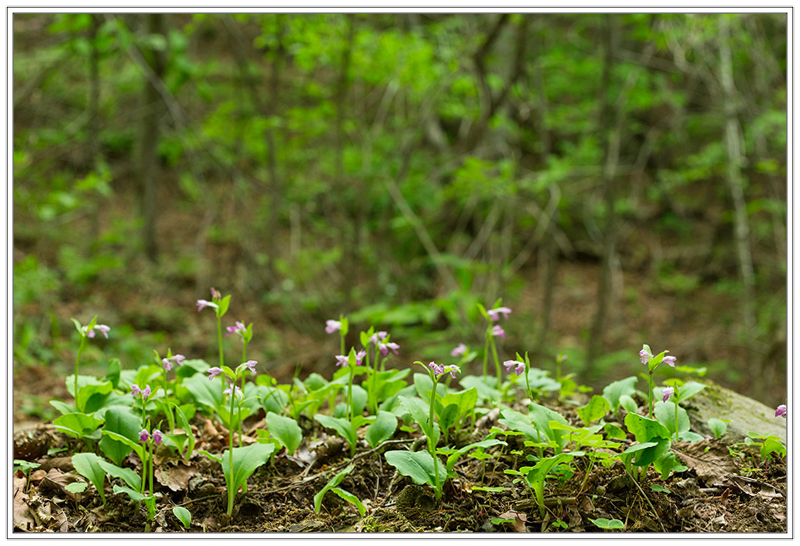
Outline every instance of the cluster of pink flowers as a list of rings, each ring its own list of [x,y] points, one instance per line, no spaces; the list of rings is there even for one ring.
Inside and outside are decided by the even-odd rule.
[[[156,429],[153,432],[151,436],[145,428],[139,434],[139,438],[141,443],[146,443],[150,438],[157,446],[162,440],[162,434],[160,430]]]
[[[647,365],[653,356],[647,350],[643,349],[639,352],[640,359],[643,365]],[[672,356],[665,356],[662,361],[672,367],[675,367],[676,357]]]
[[[503,363],[507,370],[507,372],[511,372],[511,368],[515,368],[515,372],[517,376],[521,376],[525,371],[526,366],[524,362],[513,360],[508,360]]]
[[[233,333],[237,333],[242,336],[246,330],[246,326],[240,321],[236,321],[234,326],[230,327],[226,327],[227,332],[226,337],[230,336]]]
[[[151,394],[151,390],[149,386],[147,386],[142,390],[138,385],[134,384],[132,387],[131,394],[135,397],[141,394],[142,397],[145,401]]]
[[[785,405],[779,405],[776,409],[775,413],[775,417],[782,417],[787,418],[787,406]]]
[[[667,401],[670,397],[674,395],[674,388],[672,387],[667,387],[662,390],[663,398],[663,402],[667,402]]]
[[[179,366],[183,366],[183,360],[185,360],[185,356],[177,354],[173,356],[168,358],[163,358],[162,361],[163,366],[166,371],[170,371],[172,368],[172,364],[173,362],[179,365]]]
[[[446,373],[450,373],[452,378],[454,379],[456,378],[455,373],[462,373],[459,367],[455,365],[449,365],[447,366],[430,362],[429,366],[434,373],[437,378]]]
[[[88,325],[83,327],[83,331],[88,338],[95,338],[95,330],[99,330],[103,334],[106,339],[108,339],[108,333],[110,330],[110,326],[99,324],[101,325],[95,325],[92,329],[88,329]]]

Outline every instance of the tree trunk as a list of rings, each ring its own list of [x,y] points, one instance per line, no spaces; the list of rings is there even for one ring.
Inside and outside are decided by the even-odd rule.
[[[605,57],[600,88],[602,93],[600,119],[600,141],[604,150],[605,162],[603,173],[603,183],[605,187],[605,200],[607,212],[601,269],[597,295],[597,310],[592,323],[588,346],[584,374],[592,374],[595,361],[603,345],[603,336],[607,322],[608,304],[611,293],[612,267],[616,242],[615,181],[615,174],[619,151],[619,127],[611,129],[613,102],[610,87],[611,73],[618,34],[616,22],[618,15],[605,15],[605,24],[604,50]]]
[[[146,256],[152,262],[156,262],[158,257],[158,249],[156,236],[157,208],[157,185],[159,172],[157,151],[160,121],[163,113],[163,103],[155,82],[146,77],[143,96],[144,114],[142,119],[140,179],[142,227],[142,239]],[[166,69],[166,52],[149,46],[144,52],[144,57],[156,80],[162,80]],[[165,14],[154,13],[146,15],[148,34],[158,35],[165,39]]]
[[[754,273],[749,241],[749,224],[746,201],[744,194],[744,183],[741,170],[743,161],[736,102],[736,90],[734,85],[730,44],[730,19],[724,14],[721,18],[719,39],[720,57],[720,76],[725,114],[725,142],[727,154],[726,178],[734,205],[735,217],[735,238],[740,271],[743,287],[741,306],[745,331],[744,336],[747,347],[745,366],[749,367],[752,360],[750,336],[754,334],[755,323],[754,302]]]

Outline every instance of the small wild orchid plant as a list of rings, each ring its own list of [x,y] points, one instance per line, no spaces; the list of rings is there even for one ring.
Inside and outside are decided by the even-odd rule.
[[[511,308],[499,306],[502,304],[502,299],[498,299],[491,310],[486,310],[479,302],[477,305],[482,316],[487,320],[488,324],[485,334],[485,344],[483,366],[483,377],[486,378],[487,374],[488,356],[490,348],[491,349],[496,369],[497,388],[500,387],[502,380],[500,362],[498,355],[494,337],[505,337],[505,333],[503,329],[500,325],[494,323],[499,321],[501,316],[506,319],[511,312]]]
[[[86,326],[82,326],[75,318],[71,319],[77,330],[80,336],[80,345],[76,357],[74,377],[74,396],[77,409],[82,412],[84,408],[79,407],[78,396],[79,386],[78,381],[80,361],[82,353],[85,348],[88,339],[94,338],[96,334],[95,330],[99,331],[108,339],[109,326],[101,324],[97,324],[97,315]]]
[[[649,384],[648,393],[648,410],[650,418],[653,419],[653,407],[652,398],[654,386],[653,381],[653,374],[660,364],[667,363],[669,366],[674,367],[676,358],[672,356],[665,356],[669,351],[663,351],[654,357],[649,346],[645,344],[639,354],[641,362],[648,367],[648,378]]]

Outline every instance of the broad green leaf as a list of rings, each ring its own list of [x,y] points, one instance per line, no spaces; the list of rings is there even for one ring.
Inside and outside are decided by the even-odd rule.
[[[108,369],[106,376],[107,381],[111,382],[112,386],[114,389],[118,388],[119,383],[120,379],[121,369],[121,361],[117,358],[113,358],[109,360]]]
[[[186,461],[191,459],[195,444],[195,440],[190,423],[183,409],[186,406],[179,406],[172,404],[175,410],[175,413],[178,426],[183,429],[187,439],[187,448],[185,457]],[[193,406],[191,406],[193,411]]]
[[[103,424],[103,420],[92,415],[81,413],[69,413],[56,418],[53,422],[54,427],[60,431],[76,438],[93,438],[98,427]]]
[[[429,452],[425,451],[418,452],[404,451],[391,451],[385,453],[385,457],[388,463],[397,469],[399,473],[410,478],[418,485],[428,484],[435,488],[435,478],[434,461]],[[437,458],[436,462],[439,466],[439,474],[440,480],[444,480],[446,476],[446,468]]]
[[[629,413],[625,419],[625,424],[629,431],[634,434],[637,442],[648,442],[654,439],[669,438],[669,430],[657,421],[635,414]]]
[[[567,425],[568,423],[561,414],[532,402],[529,406],[529,417],[532,421],[536,429],[544,434],[550,441],[554,441],[558,445],[557,453],[565,446],[566,440],[563,436],[563,431],[553,430],[550,426],[550,420],[554,421]]]
[[[496,401],[502,399],[502,393],[495,388],[496,384],[496,379],[492,377],[487,377],[485,382],[482,377],[469,375],[460,378],[459,383],[466,389],[476,388],[478,396],[479,402],[482,403],[486,401]]]
[[[125,493],[130,497],[133,501],[140,502],[146,499],[145,495],[142,494],[126,486],[114,485],[113,490],[114,494]]]
[[[198,454],[199,453],[220,464],[222,464],[222,457],[211,453],[205,450],[198,450]]]
[[[609,403],[612,411],[616,412],[620,405],[620,396],[625,395],[632,396],[635,392],[635,387],[637,380],[636,376],[632,376],[621,380],[613,382],[606,386],[603,390],[603,396]]]
[[[192,519],[191,514],[188,509],[180,506],[176,506],[171,510],[176,517],[183,525],[186,529],[190,528]]]
[[[254,473],[257,468],[267,463],[275,448],[274,444],[266,444],[256,443],[245,447],[233,448],[232,453],[232,469],[230,463],[231,457],[228,449],[221,455],[222,463],[221,463],[228,487],[233,486],[235,493],[240,488],[246,486],[247,479]]]
[[[419,398],[428,402],[431,398],[431,392],[433,388],[433,382],[429,374],[415,373],[413,377],[415,387]],[[437,396],[442,397],[446,394],[447,390],[446,386],[442,383],[437,383]]]
[[[605,416],[610,411],[610,403],[603,397],[595,394],[586,406],[577,409],[577,413],[584,423],[587,426]]]
[[[302,430],[294,419],[278,415],[271,412],[266,414],[266,421],[269,432],[275,438],[286,448],[289,455],[293,454],[299,446],[302,441]]]
[[[663,425],[669,431],[671,439],[675,437],[676,428],[675,417],[675,404],[670,401],[666,402],[659,401],[654,404],[654,414],[657,421]],[[677,429],[679,434],[690,429],[690,422],[686,410],[678,405],[678,416]]]
[[[457,393],[447,393],[440,401],[445,408],[451,404],[456,404],[458,408],[458,413],[460,417],[466,414],[476,406],[478,399],[478,395],[477,388],[473,387]]]
[[[130,408],[113,407],[106,410],[104,415],[105,419],[104,431],[108,431],[115,432],[126,437],[132,441],[136,441],[141,428],[141,415],[136,416]],[[121,464],[123,460],[132,450],[130,446],[113,439],[109,436],[105,436],[99,441],[99,446],[105,455],[117,465]]]
[[[419,424],[424,434],[427,436],[431,436],[431,425],[429,422],[429,413],[430,409],[429,405],[419,398],[400,396],[399,400],[403,407],[408,410],[415,422]]]
[[[131,469],[127,468],[122,468],[107,461],[101,459],[97,461],[99,465],[106,473],[115,478],[122,479],[127,485],[136,490],[139,490],[141,486],[141,477]]]
[[[624,394],[619,398],[619,406],[623,408],[626,412],[635,414],[638,410],[638,406],[633,398],[630,395]]]
[[[687,382],[678,389],[678,402],[684,402],[704,389],[706,386],[697,382]]]
[[[218,316],[221,317],[225,315],[228,309],[230,302],[231,295],[226,295],[228,296],[223,297],[219,303]]]
[[[392,437],[397,427],[397,417],[391,413],[384,411],[378,411],[377,417],[374,423],[368,429],[366,433],[365,438],[369,445],[374,448]]]
[[[609,520],[604,518],[600,518],[596,519],[588,518],[590,521],[598,527],[604,529],[624,529],[625,525],[622,521],[617,519],[613,519]]]
[[[354,468],[354,466],[349,466],[332,477],[327,483],[314,497],[314,502],[315,512],[318,514],[321,508],[321,503],[325,493],[334,487],[338,486],[341,482]]]
[[[286,406],[288,404],[289,398],[288,394],[279,388],[259,385],[257,390],[259,399],[261,405],[268,414],[270,412],[280,414]]]
[[[708,421],[708,425],[710,429],[714,434],[716,438],[720,438],[726,433],[727,429],[727,424],[723,421],[717,418],[710,418]]]
[[[137,441],[133,441],[128,438],[117,433],[109,430],[104,429],[102,432],[103,436],[107,436],[112,439],[124,444],[132,448],[132,450],[136,452],[141,461],[144,457],[144,449],[142,445]]]
[[[88,485],[86,482],[81,481],[77,481],[64,486],[64,490],[74,494],[78,494],[83,493],[87,489]]]
[[[623,440],[627,438],[627,436],[623,429],[615,425],[607,422],[604,426],[607,438],[614,439],[618,439]]]
[[[217,376],[214,380],[210,380],[204,375],[196,374],[183,380],[183,385],[188,388],[193,398],[196,403],[218,413],[220,409],[225,409],[223,405],[222,390],[220,386],[221,376]]]
[[[336,430],[342,438],[346,440],[350,446],[355,444],[357,440],[356,436],[350,421],[344,418],[337,418],[321,414],[316,414],[313,418],[325,427]]]
[[[363,517],[366,512],[366,508],[360,500],[353,494],[337,487],[333,487],[332,491],[346,501],[356,506],[360,516]]]
[[[105,503],[104,486],[105,472],[99,463],[102,459],[98,456],[92,453],[79,453],[72,456],[72,463],[76,471],[90,481],[94,485],[100,496],[104,505]]]
[[[70,405],[58,400],[52,400],[48,403],[58,410],[61,415],[72,413],[77,413],[77,407]]]

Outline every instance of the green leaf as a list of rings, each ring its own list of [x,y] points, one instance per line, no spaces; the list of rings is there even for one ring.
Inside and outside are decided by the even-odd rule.
[[[679,388],[677,394],[679,402],[683,402],[687,400],[701,391],[707,387],[702,384],[695,382],[687,382]]]
[[[86,482],[76,481],[65,486],[64,489],[69,492],[74,494],[78,494],[82,493],[87,489],[88,485]]]
[[[140,502],[146,499],[144,495],[126,486],[114,485],[113,490],[114,494],[125,493],[130,497],[133,501]]]
[[[365,438],[369,445],[374,448],[392,437],[397,427],[397,418],[394,414],[384,411],[378,411],[377,417],[374,423],[368,429],[366,433]]]
[[[543,433],[547,439],[556,443],[557,447],[556,452],[558,452],[565,446],[567,441],[564,437],[563,431],[553,430],[550,426],[550,421],[555,421],[565,425],[569,424],[561,414],[532,402],[529,406],[529,412],[528,417],[532,420],[534,425],[538,431]]]
[[[613,519],[609,520],[604,518],[600,518],[596,519],[588,518],[590,521],[598,527],[604,529],[624,529],[625,525],[622,521],[617,519]]]
[[[192,519],[191,514],[188,509],[180,506],[175,506],[172,510],[173,513],[179,521],[183,524],[186,529],[190,528]]]
[[[399,400],[402,406],[407,410],[408,410],[415,422],[419,424],[423,433],[427,436],[431,436],[431,425],[429,422],[429,405],[419,398],[411,398],[400,395]]]
[[[282,446],[286,447],[288,454],[291,455],[296,451],[302,441],[302,431],[297,422],[291,418],[278,415],[271,412],[266,414],[266,422],[270,434],[280,442]]]
[[[603,396],[609,403],[612,411],[616,412],[620,405],[620,396],[625,395],[632,396],[635,392],[635,386],[637,381],[637,377],[633,376],[608,384],[603,390]]]
[[[90,481],[94,485],[100,496],[104,505],[105,503],[105,498],[103,489],[105,477],[105,472],[98,462],[103,460],[98,456],[92,453],[79,453],[72,456],[72,463],[76,471]]]
[[[604,426],[607,438],[614,439],[618,439],[623,440],[627,438],[626,433],[619,427],[615,425],[607,422]]]
[[[74,406],[70,405],[58,400],[51,400],[49,403],[55,408],[63,415],[71,413],[76,413],[78,409]]]
[[[187,448],[185,458],[187,460],[191,459],[195,444],[195,439],[192,432],[191,426],[185,413],[182,408],[173,403],[169,404],[174,407],[177,423],[180,428],[183,429],[187,439]]]
[[[630,413],[625,418],[625,424],[629,431],[634,434],[637,442],[648,442],[653,439],[670,438],[669,430],[657,421],[636,414]]]
[[[548,473],[557,465],[571,462],[575,455],[568,453],[562,453],[552,457],[541,459],[534,467],[530,468],[525,473],[525,477],[526,483],[530,486],[534,493],[539,508],[540,516],[544,517],[545,512],[544,497],[544,484]]]
[[[199,453],[220,464],[222,464],[222,457],[211,453],[205,450],[198,450],[198,454]]]
[[[346,501],[356,506],[360,516],[363,518],[366,512],[366,508],[358,498],[353,494],[349,492],[343,490],[337,487],[335,487],[331,490]]]
[[[441,404],[446,407],[452,404],[457,404],[459,418],[461,417],[470,411],[475,407],[478,401],[478,395],[477,388],[473,387],[457,393],[448,393],[443,396],[441,400]]]
[[[144,449],[142,445],[137,441],[133,441],[128,438],[117,433],[109,430],[104,429],[102,432],[103,436],[107,436],[112,439],[122,443],[132,448],[132,450],[136,452],[138,457],[143,460],[144,456]]]
[[[388,463],[397,469],[400,474],[411,478],[414,483],[420,485],[427,484],[435,488],[435,478],[434,461],[429,452],[425,451],[420,452],[402,451],[391,451],[385,453],[385,457]],[[439,464],[439,475],[442,480],[446,477],[446,468],[437,457],[436,464]]]
[[[716,438],[720,438],[726,433],[727,429],[727,424],[723,421],[717,418],[710,418],[707,423],[710,429]]]
[[[280,414],[288,403],[289,399],[288,394],[279,388],[259,385],[257,391],[261,405],[268,414],[270,412]]]
[[[321,508],[321,503],[325,493],[329,490],[339,485],[346,475],[350,473],[355,467],[351,465],[338,473],[330,479],[327,483],[314,497],[314,501],[315,513],[319,513]]]
[[[492,377],[487,377],[485,382],[482,377],[468,375],[460,378],[459,383],[466,389],[476,388],[479,401],[487,401],[502,400],[502,393],[494,387],[496,379]]]
[[[115,478],[122,479],[129,486],[134,489],[139,490],[141,486],[141,477],[131,469],[127,468],[122,468],[107,461],[100,459],[98,462],[99,466],[108,474]]]
[[[183,385],[188,389],[196,403],[218,413],[220,409],[224,409],[222,395],[222,390],[220,387],[221,376],[216,377],[214,380],[209,380],[207,376],[196,374],[183,380]]]
[[[654,414],[658,422],[664,425],[670,434],[670,438],[674,438],[676,430],[675,415],[675,404],[670,401],[666,402],[659,401],[654,404]],[[690,430],[690,423],[687,411],[678,405],[678,434]]]
[[[103,424],[103,420],[92,415],[81,413],[69,413],[56,418],[53,422],[54,427],[61,432],[76,438],[93,438],[98,427]]]
[[[433,382],[429,374],[415,373],[413,377],[415,387],[419,398],[428,402],[431,398],[431,392],[433,388]],[[446,394],[447,388],[443,383],[437,383],[437,396],[442,397]]]
[[[354,446],[357,441],[353,428],[349,420],[342,418],[337,418],[321,414],[316,414],[313,418],[325,427],[336,430],[342,438],[346,440],[350,446]]]
[[[602,418],[610,411],[610,403],[603,397],[595,394],[586,406],[577,409],[577,413],[587,427],[593,422]]]
[[[494,493],[503,492],[507,488],[503,487],[488,487],[490,486],[483,487],[477,486],[473,486],[472,489],[474,491],[484,491]]]
[[[114,432],[126,437],[132,441],[136,441],[141,428],[140,416],[135,415],[130,408],[112,407],[105,411],[105,421],[104,430]],[[120,465],[125,457],[132,451],[131,447],[108,436],[104,436],[99,442],[99,446],[105,455],[117,465]]]
[[[233,487],[234,491],[238,491],[240,487],[246,486],[247,479],[254,473],[257,468],[265,464],[269,459],[276,447],[272,444],[266,444],[256,443],[245,447],[233,448],[232,453],[232,469],[230,462],[230,455],[229,450],[224,451],[221,458],[223,463],[221,463],[228,487]]]
[[[225,315],[228,309],[230,301],[231,295],[227,295],[220,301],[219,306],[218,312],[218,316],[221,317]]]
[[[115,390],[119,385],[120,376],[121,372],[121,361],[117,358],[113,358],[109,360],[109,365],[108,370],[106,376],[106,380],[111,382],[112,386]]]
[[[635,414],[638,410],[638,406],[634,400],[630,395],[624,394],[619,397],[619,404],[626,412]]]

